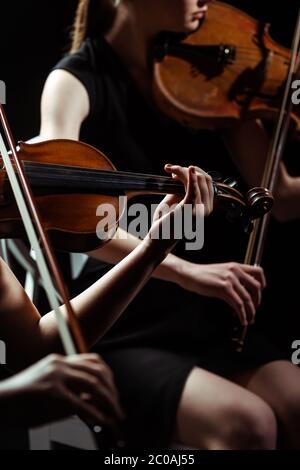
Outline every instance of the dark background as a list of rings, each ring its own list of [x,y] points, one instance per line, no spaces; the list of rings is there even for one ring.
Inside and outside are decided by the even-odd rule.
[[[78,0],[12,0],[6,1],[2,0],[0,14],[2,19],[0,33],[0,79],[7,82],[7,109],[13,129],[17,139],[26,139],[36,134],[39,128],[39,102],[43,84],[50,69],[67,49],[70,27]],[[293,35],[299,2],[295,0],[289,0],[285,2],[273,2],[257,0],[231,0],[229,3],[239,7],[260,19],[272,24],[272,36],[283,44],[289,46]]]
[[[1,26],[0,31],[0,79],[7,83],[7,112],[16,140],[25,140],[38,134],[40,114],[39,109],[43,84],[51,68],[68,49],[70,28],[78,0],[2,0],[0,7]],[[298,222],[280,225],[273,222],[270,232],[264,262],[269,282],[269,288],[265,299],[266,313],[261,321],[275,341],[291,352],[291,341],[300,338],[300,317],[298,297],[299,287],[299,266],[300,262],[299,249],[300,231]],[[295,0],[278,1],[246,0],[233,0],[228,2],[244,10],[261,20],[272,24],[271,32],[273,37],[285,46],[290,47],[300,2]],[[299,145],[289,144],[286,154],[286,158],[290,171],[299,174],[299,164],[297,160]],[[16,434],[12,439],[6,434],[8,442],[6,448],[17,447]],[[223,234],[216,233],[216,243],[224,243]],[[22,440],[20,446],[24,445]]]
[[[0,42],[0,79],[7,83],[7,111],[16,140],[26,140],[39,132],[40,100],[43,84],[51,68],[68,49],[70,29],[78,0],[11,0],[6,2],[2,0],[0,13],[1,17]],[[264,262],[269,277],[268,314],[265,318],[266,327],[270,329],[275,339],[290,349],[291,341],[300,337],[299,310],[298,304],[299,276],[289,274],[292,269],[298,271],[300,261],[298,244],[299,240],[299,223],[292,223],[281,225],[273,223],[270,234]],[[232,0],[230,3],[246,11],[262,21],[271,23],[271,33],[274,38],[285,46],[290,47],[298,12],[299,0],[290,0],[283,2],[273,2],[257,0]],[[299,145],[289,144],[285,157],[291,172],[298,173],[299,165],[295,156],[299,151]],[[224,243],[222,234],[216,233],[217,243]]]

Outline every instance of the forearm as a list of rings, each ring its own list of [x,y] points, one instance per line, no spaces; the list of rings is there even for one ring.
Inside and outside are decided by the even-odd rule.
[[[271,142],[269,136],[263,126],[259,121],[249,121],[245,122],[241,122],[232,129],[224,132],[224,139],[228,149],[236,165],[247,184],[252,187],[261,185]],[[283,162],[281,162],[276,187],[274,192],[275,200],[273,214],[276,219],[281,222],[285,222],[289,220],[300,218],[300,178],[296,178],[289,175]]]
[[[271,143],[270,138],[263,126],[259,121],[248,121],[238,123],[233,129],[224,132],[224,139],[230,153],[236,165],[247,184],[251,187],[260,186],[261,184]],[[283,222],[300,217],[300,178],[291,177],[288,173],[284,164],[280,164],[276,188],[274,192],[275,202],[273,214],[276,219]]]
[[[91,346],[101,338],[116,321],[132,300],[150,278],[154,270],[162,261],[165,255],[159,247],[151,243],[143,242],[137,248],[97,282],[87,290],[76,298],[72,300],[72,305],[81,327],[89,346]],[[42,331],[47,338],[48,343],[55,345],[57,333],[56,328],[56,323],[52,312],[41,319],[40,326]]]
[[[89,253],[90,256],[99,260],[115,265],[121,261],[137,247],[143,242],[136,237],[120,229],[119,229],[114,239],[103,247],[93,252]],[[177,283],[180,273],[182,264],[185,262],[173,254],[169,254],[157,267],[152,274],[154,278],[171,282]]]
[[[81,326],[90,346],[98,340],[118,318],[133,298],[151,276],[153,272],[162,261],[166,254],[160,245],[150,245],[146,242],[137,242],[138,248],[89,289],[73,300],[72,304]],[[20,370],[37,361],[50,353],[57,352],[63,352],[54,312],[50,312],[42,318],[11,271],[1,259],[0,267],[1,271],[1,298],[0,323],[1,339],[6,342],[8,365],[15,370]]]

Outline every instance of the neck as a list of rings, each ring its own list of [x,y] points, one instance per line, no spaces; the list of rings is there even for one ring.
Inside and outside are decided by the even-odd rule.
[[[36,190],[44,191],[49,195],[53,190],[56,194],[58,190],[63,193],[78,192],[83,192],[89,194],[111,194],[118,195],[127,192],[146,194],[148,193],[161,194],[184,194],[184,188],[183,184],[168,177],[164,177],[152,175],[87,168],[44,163],[37,163],[26,161],[24,164],[26,174],[33,188]]]
[[[139,1],[132,2],[132,1],[123,0],[118,8],[115,22],[110,32],[106,35],[106,39],[111,46],[115,51],[121,60],[135,80],[142,88],[148,87],[147,82],[150,76],[151,66],[149,58],[152,44],[154,39],[159,31],[151,25],[144,1],[142,6]]]

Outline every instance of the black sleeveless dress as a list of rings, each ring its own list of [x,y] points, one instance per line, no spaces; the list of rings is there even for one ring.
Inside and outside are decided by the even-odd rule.
[[[177,408],[186,381],[192,369],[197,366],[228,378],[234,373],[272,361],[285,358],[283,353],[263,336],[257,327],[251,328],[242,355],[233,351],[230,339],[232,335],[232,314],[225,304],[213,299],[204,298],[184,290],[174,284],[157,280],[151,280],[115,325],[95,349],[102,355],[113,370],[127,416],[126,428],[129,445],[133,447],[164,447],[170,443],[174,429]],[[164,163],[195,164],[207,170],[217,170],[225,176],[232,176],[236,173],[217,133],[209,131],[193,131],[161,116],[139,91],[116,54],[105,40],[95,41],[87,39],[77,53],[61,60],[55,68],[68,71],[80,80],[88,92],[91,106],[90,114],[82,126],[81,140],[95,146],[108,155],[119,170],[163,174]],[[199,252],[185,252],[181,243],[176,249],[176,254],[195,263],[211,263],[237,260],[242,262],[247,240],[240,227],[229,223],[224,214],[213,214],[206,222],[204,249]],[[73,287],[73,294],[86,288],[110,268],[103,263],[90,260],[81,277]]]

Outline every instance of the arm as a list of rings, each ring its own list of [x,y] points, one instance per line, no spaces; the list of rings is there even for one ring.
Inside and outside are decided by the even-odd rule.
[[[63,70],[56,70],[49,75],[44,88],[41,104],[41,126],[39,139],[44,140],[48,140],[61,138],[77,140],[79,139],[81,125],[88,114],[90,108],[88,95],[86,89],[79,80],[69,73]],[[141,243],[139,239],[127,233],[125,239],[121,237],[123,230],[119,229],[115,237],[110,243],[98,250],[88,254],[94,257],[110,264],[116,264],[129,254]],[[171,254],[158,266],[154,273],[154,277],[164,280],[173,282],[177,282],[180,274],[182,260]]]
[[[140,290],[151,275],[153,270],[162,260],[164,256],[164,252],[145,240],[140,246],[89,289],[71,302],[80,323],[84,334],[90,346],[97,341],[117,319],[136,294]],[[18,369],[25,367],[51,352],[62,352],[56,322],[55,314],[51,312],[42,318],[11,271],[4,262],[0,259],[0,273],[1,277],[0,288],[1,303],[0,308],[0,323],[1,339],[6,343],[9,366]]]
[[[183,288],[201,295],[205,295],[218,298],[223,300],[232,306],[243,323],[245,323],[247,318],[252,321],[261,296],[261,290],[265,283],[262,270],[252,267],[230,263],[211,266],[193,264],[170,254],[154,269],[153,276],[159,279],[176,283]],[[53,139],[61,137],[78,140],[81,126],[84,119],[89,114],[89,97],[82,83],[69,73],[59,70],[50,75],[45,86],[42,101],[42,115],[41,140]],[[89,255],[112,264],[116,264],[141,244],[140,240],[129,234],[124,237],[120,237],[120,229],[113,241]]]
[[[237,167],[247,183],[251,187],[260,186],[262,179],[270,145],[270,139],[262,124],[258,121],[248,121],[238,123],[234,128],[224,132],[224,138],[227,146]],[[292,177],[288,174],[285,164],[281,163],[280,168],[275,196],[275,206],[273,212],[276,219],[283,222],[300,217],[300,178]]]
[[[157,239],[153,236],[164,223],[173,223],[175,211],[181,211],[185,204],[203,204],[208,214],[211,210],[213,205],[213,193],[211,181],[209,186],[206,176],[202,174],[202,182],[199,186],[197,173],[193,168],[189,170],[178,167],[171,167],[171,171],[177,174],[187,188],[185,197],[180,203],[176,196],[169,196],[162,203],[158,210],[166,204],[172,206],[171,210],[155,220],[147,237],[132,253],[97,282],[89,289],[72,301],[72,305],[79,321],[85,337],[90,345],[99,340],[117,319],[139,291],[151,276],[155,268],[175,245],[176,241],[171,236],[165,239]],[[18,368],[23,367],[52,352],[60,351],[60,343],[55,314],[51,312],[42,318],[27,296],[23,289],[4,262],[0,260],[0,328],[2,339],[6,342],[10,366]],[[65,315],[65,310],[63,306],[62,311]]]

